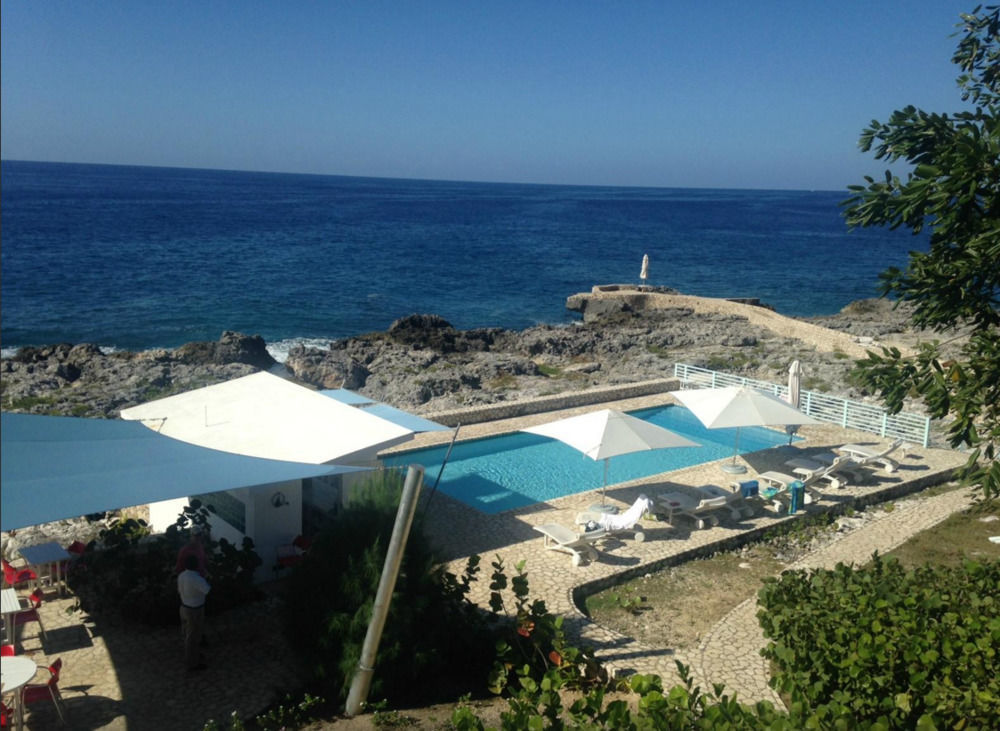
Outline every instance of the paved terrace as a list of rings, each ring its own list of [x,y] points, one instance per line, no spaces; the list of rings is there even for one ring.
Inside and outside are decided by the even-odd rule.
[[[647,540],[639,544],[627,537],[604,542],[597,561],[574,568],[569,555],[545,549],[533,525],[556,521],[572,527],[577,512],[594,503],[597,492],[591,491],[495,516],[485,516],[437,492],[426,514],[426,528],[438,542],[452,571],[460,574],[469,555],[481,555],[483,572],[474,586],[474,600],[487,604],[489,564],[498,555],[511,571],[516,561],[525,560],[533,598],[542,598],[552,611],[564,615],[571,638],[595,647],[599,658],[617,673],[658,673],[668,685],[676,679],[674,660],[690,665],[697,683],[724,682],[744,700],[773,699],[758,650],[763,644],[751,601],[744,602],[707,634],[700,647],[682,652],[669,647],[648,647],[588,621],[572,598],[613,584],[624,576],[640,575],[744,543],[781,521],[798,519],[769,513],[699,531],[681,517],[673,527],[663,522],[643,522]],[[41,612],[48,637],[43,643],[30,625],[25,628],[24,649],[41,665],[61,656],[64,663],[61,684],[71,729],[200,729],[208,718],[225,721],[231,712],[253,716],[296,685],[295,660],[282,640],[277,596],[209,621],[208,670],[188,676],[183,672],[179,628],[145,629],[103,625],[68,611],[74,600],[51,596]],[[969,503],[968,491],[958,491],[910,503],[809,557],[817,565],[832,565],[839,560],[862,562],[876,549],[886,550]],[[823,500],[804,509],[806,513],[892,499],[947,480],[965,456],[948,450],[912,448],[903,456],[901,470],[888,476],[881,472],[871,485],[827,492]],[[608,499],[626,507],[642,492],[651,495],[707,483],[726,485],[732,478],[715,462],[608,488]],[[870,435],[824,426],[802,427],[803,441],[745,456],[749,474],[781,466],[793,454],[827,449],[848,442],[882,443]],[[462,427],[462,439],[506,432],[594,408],[590,406]],[[27,728],[53,728],[58,722],[49,702],[31,707]],[[668,392],[605,404],[623,410],[672,403]],[[422,443],[441,436],[423,435]]]

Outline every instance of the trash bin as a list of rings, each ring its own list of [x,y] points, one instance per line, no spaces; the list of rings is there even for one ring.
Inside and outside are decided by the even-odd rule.
[[[742,498],[748,498],[758,495],[759,489],[759,484],[757,480],[751,480],[747,481],[743,481],[739,483],[739,488]]]
[[[794,514],[804,503],[804,483],[799,480],[789,483],[790,499],[789,514]]]

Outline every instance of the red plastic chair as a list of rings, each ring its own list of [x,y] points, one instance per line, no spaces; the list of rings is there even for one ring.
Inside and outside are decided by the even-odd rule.
[[[17,626],[23,625],[32,622],[37,622],[41,637],[44,642],[47,638],[39,614],[39,610],[43,601],[43,594],[40,589],[36,589],[30,596],[29,599],[31,606],[14,614],[12,618],[12,632],[11,636],[13,637]]]
[[[300,563],[303,557],[308,551],[311,546],[311,541],[303,536],[298,534],[291,544],[282,545],[277,547],[277,562],[276,571],[285,568],[290,568]]]
[[[50,699],[55,706],[61,722],[65,723],[61,702],[61,695],[58,688],[58,683],[62,665],[62,661],[60,657],[51,664],[47,669],[50,674],[48,681],[42,684],[29,684],[24,687],[22,693],[22,703],[26,705]]]
[[[11,657],[16,655],[16,650],[14,645],[4,643],[0,649],[0,656],[5,657]]]
[[[37,575],[33,570],[26,568],[16,568],[9,563],[5,558],[2,562],[4,573],[4,579],[7,584],[13,587],[19,585],[37,581]]]

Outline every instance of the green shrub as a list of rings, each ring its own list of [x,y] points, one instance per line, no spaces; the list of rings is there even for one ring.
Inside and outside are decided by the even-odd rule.
[[[289,574],[284,609],[286,632],[313,682],[324,697],[344,699],[358,663],[395,518],[401,490],[401,475],[397,472],[377,473],[355,492],[359,497],[321,527],[304,559]],[[471,687],[483,688],[493,656],[492,638],[485,615],[465,598],[478,570],[478,557],[471,558],[465,575],[460,580],[439,568],[418,523],[413,523],[378,650],[370,696],[388,699],[395,704],[455,697]]]
[[[152,536],[145,521],[130,518],[117,520],[104,530],[72,566],[67,579],[76,596],[79,608],[94,615],[158,626],[177,624],[179,620],[175,568],[177,555],[182,545],[188,541],[190,524],[206,524],[210,511],[194,499],[162,536]],[[205,609],[208,614],[219,614],[261,596],[253,583],[253,572],[261,562],[248,537],[240,548],[226,540],[212,541],[205,547],[212,590]]]
[[[848,715],[856,723],[882,723],[884,728],[906,729],[923,727],[992,728],[1000,713],[1000,561],[981,564],[969,561],[957,568],[924,567],[906,572],[896,560],[883,560],[876,554],[871,566],[856,570],[840,564],[834,570],[785,572],[780,579],[767,579],[759,595],[762,608],[758,615],[769,644],[764,653],[774,664],[773,687],[790,697],[793,704],[820,718]]]

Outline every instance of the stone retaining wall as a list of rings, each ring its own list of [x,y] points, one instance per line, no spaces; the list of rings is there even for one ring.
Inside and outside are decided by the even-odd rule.
[[[443,411],[422,415],[427,418],[447,426],[465,425],[518,417],[534,414],[667,392],[679,390],[679,380],[670,378],[571,392],[533,399],[492,404],[468,408]]]

